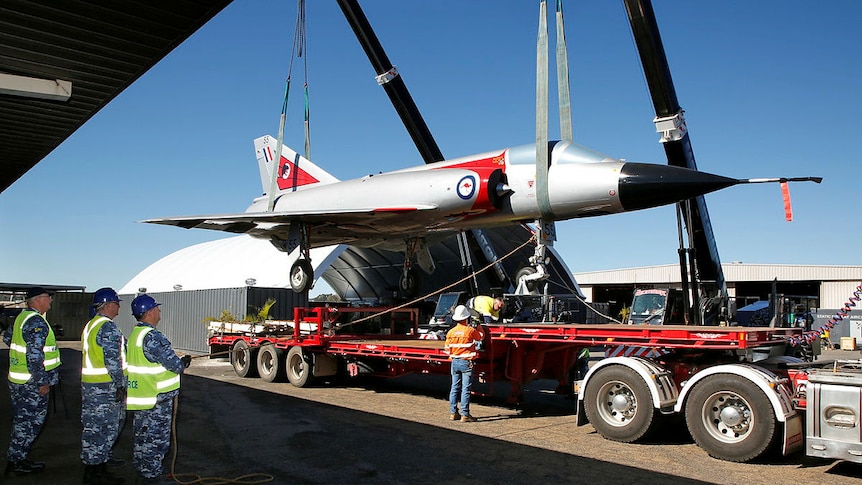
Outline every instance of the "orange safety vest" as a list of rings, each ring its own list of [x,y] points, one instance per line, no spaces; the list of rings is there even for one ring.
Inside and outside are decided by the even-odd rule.
[[[447,332],[445,347],[445,351],[449,354],[452,359],[460,359],[473,360],[478,357],[477,346],[482,340],[484,336],[482,332],[465,324],[458,324]]]

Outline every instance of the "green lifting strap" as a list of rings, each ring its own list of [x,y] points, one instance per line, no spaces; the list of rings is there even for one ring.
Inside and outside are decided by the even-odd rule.
[[[548,189],[548,176],[550,162],[548,150],[548,42],[547,15],[547,0],[541,0],[537,49],[536,142],[536,186],[537,204],[542,218],[550,221],[554,219],[550,203]],[[556,30],[557,36],[556,49],[558,96],[561,137],[561,141],[573,143],[573,128],[571,112],[570,86],[568,72],[567,51],[562,6],[562,0],[556,0]]]
[[[311,158],[309,111],[308,80],[307,70],[305,0],[298,0],[297,15],[292,53],[285,85],[284,96],[278,131],[276,153],[271,172],[271,180],[268,203],[268,211],[272,212],[274,208],[277,185],[278,171],[283,146],[284,132],[286,120],[293,62],[297,58],[303,58],[304,83],[304,130],[305,140],[304,147],[306,160]]]
[[[569,143],[573,143],[573,127],[571,109],[570,89],[567,56],[567,46],[564,26],[562,6],[562,0],[557,0],[556,15],[557,47],[556,53],[557,57],[557,69],[558,91],[561,140]]]
[[[538,209],[543,219],[553,220],[553,213],[551,209],[548,188],[549,157],[548,148],[548,43],[547,20],[547,0],[540,0],[540,6],[539,25],[537,43],[536,128],[536,192]]]

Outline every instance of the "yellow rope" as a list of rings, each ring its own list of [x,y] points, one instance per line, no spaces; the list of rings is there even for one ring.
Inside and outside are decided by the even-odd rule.
[[[339,329],[384,315],[411,305],[443,292],[472,278],[477,275],[482,273],[492,267],[500,261],[504,260],[511,256],[531,242],[535,241],[535,234],[525,242],[502,257],[490,263],[484,267],[465,277],[426,295],[423,296],[386,310],[373,314],[351,322],[338,326]]]
[[[274,481],[275,476],[263,473],[253,473],[240,476],[235,478],[213,477],[202,477],[196,474],[189,473],[179,474],[175,473],[175,467],[177,455],[176,420],[178,405],[178,395],[173,398],[173,411],[171,427],[171,434],[172,456],[170,470],[170,474],[168,478],[181,485],[191,485],[195,484],[210,485],[221,485],[234,484],[251,485],[267,483]],[[182,479],[180,477],[189,477]]]

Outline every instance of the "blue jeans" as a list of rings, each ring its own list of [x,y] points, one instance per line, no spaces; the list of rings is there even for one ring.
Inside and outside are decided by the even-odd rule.
[[[450,414],[458,413],[457,402],[460,393],[461,409],[461,415],[469,415],[470,393],[472,385],[473,365],[473,361],[462,359],[453,359],[451,363],[451,369],[452,381],[450,393]]]

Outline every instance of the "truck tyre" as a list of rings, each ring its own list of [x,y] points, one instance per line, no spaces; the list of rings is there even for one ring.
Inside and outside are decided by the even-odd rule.
[[[654,427],[657,420],[648,387],[642,378],[633,370],[627,367],[616,365],[601,369],[588,381],[584,399],[585,410],[587,417],[597,432],[607,439],[629,443],[636,441],[648,435]]]
[[[749,380],[730,374],[716,374],[705,378],[692,389],[685,405],[685,413],[687,426],[695,442],[712,457],[733,462],[744,462],[752,460],[764,454],[775,442],[778,435],[774,410],[768,398],[760,388]]]
[[[306,259],[298,259],[292,266],[289,273],[289,279],[292,290],[297,293],[303,293],[311,288],[313,280],[313,269],[311,263]]]
[[[285,363],[282,349],[276,348],[272,343],[261,347],[258,353],[257,362],[257,367],[260,377],[267,382],[276,382],[283,381],[285,377]]]
[[[257,373],[256,360],[258,348],[251,348],[245,340],[237,340],[234,344],[230,356],[230,361],[236,373],[240,377],[256,377]]]
[[[296,346],[290,348],[287,354],[285,367],[288,380],[292,385],[302,388],[310,385],[313,379],[312,370],[312,356],[304,351],[302,347]]]

